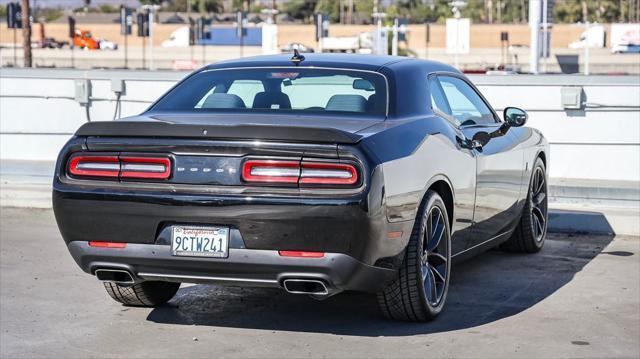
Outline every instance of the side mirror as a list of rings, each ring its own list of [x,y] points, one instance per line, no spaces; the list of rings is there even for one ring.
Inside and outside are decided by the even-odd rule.
[[[474,147],[474,148],[483,147],[491,140],[492,136],[488,133],[483,131],[478,131],[480,132],[475,133],[472,139],[472,143]]]
[[[526,122],[528,118],[527,113],[523,110],[519,108],[513,107],[508,107],[504,109],[504,115],[503,113],[504,121],[511,127],[518,127],[523,126]]]

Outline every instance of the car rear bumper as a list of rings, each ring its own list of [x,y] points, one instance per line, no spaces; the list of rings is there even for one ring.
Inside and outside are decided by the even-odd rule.
[[[108,248],[92,247],[85,241],[73,241],[68,244],[68,248],[75,261],[85,272],[93,274],[100,269],[113,269],[126,271],[131,274],[135,281],[156,280],[196,283],[217,283],[242,286],[282,287],[285,279],[301,279],[322,281],[331,292],[350,290],[373,292],[380,290],[385,283],[396,275],[396,271],[367,265],[346,254],[336,253],[327,253],[320,258],[282,257],[277,250],[265,250],[230,248],[228,258],[210,258],[171,256],[169,245],[128,243],[125,248]]]
[[[53,208],[62,237],[68,245],[76,241],[124,242],[130,244],[165,245],[170,243],[171,227],[175,225],[188,225],[226,227],[230,228],[230,248],[235,249],[308,251],[344,254],[368,265],[389,266],[377,263],[402,254],[411,231],[413,222],[390,223],[386,220],[385,211],[379,204],[374,205],[364,193],[348,198],[314,198],[239,196],[184,193],[114,189],[72,186],[54,181]],[[389,239],[387,232],[402,232],[402,237]]]

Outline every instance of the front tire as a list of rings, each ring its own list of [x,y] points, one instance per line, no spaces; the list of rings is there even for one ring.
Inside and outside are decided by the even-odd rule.
[[[157,281],[147,281],[128,286],[123,286],[110,282],[104,282],[104,287],[111,298],[118,302],[128,306],[132,306],[153,307],[161,305],[169,301],[176,293],[180,287],[180,283]]]
[[[387,318],[406,321],[425,322],[434,319],[442,310],[446,301],[449,283],[451,258],[451,239],[449,222],[446,207],[442,199],[436,192],[429,190],[419,210],[415,225],[406,250],[404,261],[398,272],[398,277],[383,290],[378,293],[378,302],[382,312]]]
[[[548,212],[548,206],[546,172],[545,165],[539,157],[534,164],[526,200],[520,220],[518,225],[510,239],[502,244],[500,248],[508,252],[521,253],[534,253],[540,251],[544,244],[547,232]]]

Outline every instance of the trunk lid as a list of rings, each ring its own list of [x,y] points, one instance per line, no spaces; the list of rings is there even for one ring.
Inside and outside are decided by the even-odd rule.
[[[356,132],[380,122],[382,120],[350,119],[323,116],[319,118],[292,116],[265,116],[193,114],[185,115],[170,114],[166,115],[139,116],[123,120],[86,123],[75,134],[83,137],[87,148],[91,152],[127,157],[138,156],[161,156],[170,158],[172,165],[171,178],[163,182],[178,184],[203,184],[229,186],[243,185],[240,175],[243,162],[251,158],[296,161],[353,161],[353,157],[342,159],[337,148],[341,145],[354,145],[363,137]]]
[[[93,122],[85,124],[78,129],[75,135],[91,137],[121,137],[152,138],[165,137],[199,139],[280,141],[314,143],[353,144],[359,142],[362,137],[358,132],[383,121],[382,119],[361,119],[344,116],[339,117],[300,115],[240,114],[184,114],[170,113],[168,114],[153,114],[128,118],[116,121]]]

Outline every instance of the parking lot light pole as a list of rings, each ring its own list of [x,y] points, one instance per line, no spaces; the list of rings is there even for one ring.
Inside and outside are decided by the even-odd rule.
[[[23,37],[24,63],[24,67],[32,67],[32,62],[31,39],[31,25],[30,16],[31,18],[29,0],[22,0],[22,23]]]
[[[155,71],[154,58],[154,45],[153,41],[154,27],[154,17],[156,9],[156,5],[151,5],[150,8],[148,21],[149,33],[149,70],[153,71],[154,69]]]
[[[397,57],[398,53],[398,37],[399,21],[396,17],[393,22],[392,33],[392,37],[393,35],[392,42],[392,55]]]
[[[383,20],[386,16],[387,13],[379,12],[376,9],[372,15],[376,22],[375,45],[375,54],[382,54],[387,55],[388,53],[387,43],[384,44],[385,50],[382,50],[383,46],[382,41],[382,30],[383,32],[382,24]]]
[[[583,16],[585,25],[584,55],[585,56],[584,75],[590,75],[589,62],[590,38],[589,34],[589,30],[590,26],[588,18],[588,9],[587,2],[583,0],[582,5]]]
[[[531,33],[530,42],[530,72],[534,74],[539,74],[539,68],[540,46],[539,46],[541,6],[541,0],[529,0],[529,15],[530,35]]]

